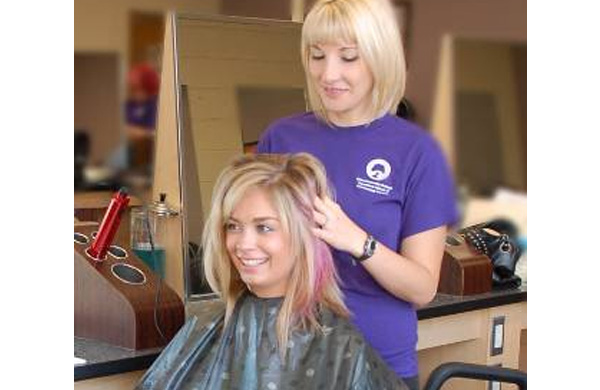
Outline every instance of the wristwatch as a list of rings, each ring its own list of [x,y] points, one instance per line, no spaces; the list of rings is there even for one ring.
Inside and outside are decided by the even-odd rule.
[[[356,261],[362,262],[372,257],[375,251],[377,246],[377,242],[373,236],[369,234],[366,239],[363,248],[363,252],[361,256],[359,257],[354,257]]]

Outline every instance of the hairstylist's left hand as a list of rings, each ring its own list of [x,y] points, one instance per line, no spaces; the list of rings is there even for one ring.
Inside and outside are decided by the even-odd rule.
[[[344,212],[340,206],[328,197],[321,199],[317,196],[314,201],[314,208],[313,215],[318,227],[313,228],[314,235],[323,240],[336,249],[347,252],[356,257],[362,256],[364,243],[368,234],[352,221]]]

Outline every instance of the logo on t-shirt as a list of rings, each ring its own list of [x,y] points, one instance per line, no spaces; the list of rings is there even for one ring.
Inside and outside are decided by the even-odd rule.
[[[381,181],[385,180],[390,175],[391,171],[391,166],[386,160],[382,159],[373,159],[367,164],[366,171],[367,174],[372,180]]]
[[[380,182],[384,180],[390,176],[391,172],[391,166],[386,160],[379,158],[378,159],[374,159],[369,162],[366,167],[366,173],[369,179],[358,177],[356,179],[356,187],[363,190],[374,193],[388,196],[393,187]]]

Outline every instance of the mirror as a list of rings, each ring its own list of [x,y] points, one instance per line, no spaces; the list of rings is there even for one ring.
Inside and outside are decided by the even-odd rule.
[[[187,299],[200,298],[211,292],[207,284],[203,282],[201,255],[201,239],[204,217],[209,211],[213,186],[219,173],[232,158],[245,152],[252,152],[262,132],[274,119],[305,111],[304,86],[304,74],[300,59],[300,42],[301,24],[294,22],[249,18],[171,14],[167,20],[159,114],[155,174],[155,192],[168,192],[172,202],[180,200],[182,232],[169,235],[179,243],[183,267],[183,288]],[[176,279],[177,269],[167,269],[167,281]],[[166,138],[176,130],[178,134],[176,146]],[[180,187],[175,186],[172,176],[177,171]],[[171,247],[177,250],[177,242]],[[172,167],[176,162],[178,169]],[[171,176],[170,182],[164,181]]]

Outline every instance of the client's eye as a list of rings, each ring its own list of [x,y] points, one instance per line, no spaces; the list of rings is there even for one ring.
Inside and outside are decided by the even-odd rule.
[[[257,227],[258,232],[262,233],[266,233],[274,231],[275,230],[271,227],[267,225],[263,224],[258,224]]]
[[[225,230],[229,232],[234,232],[239,231],[241,230],[241,226],[239,224],[232,222],[227,222],[225,225]]]

